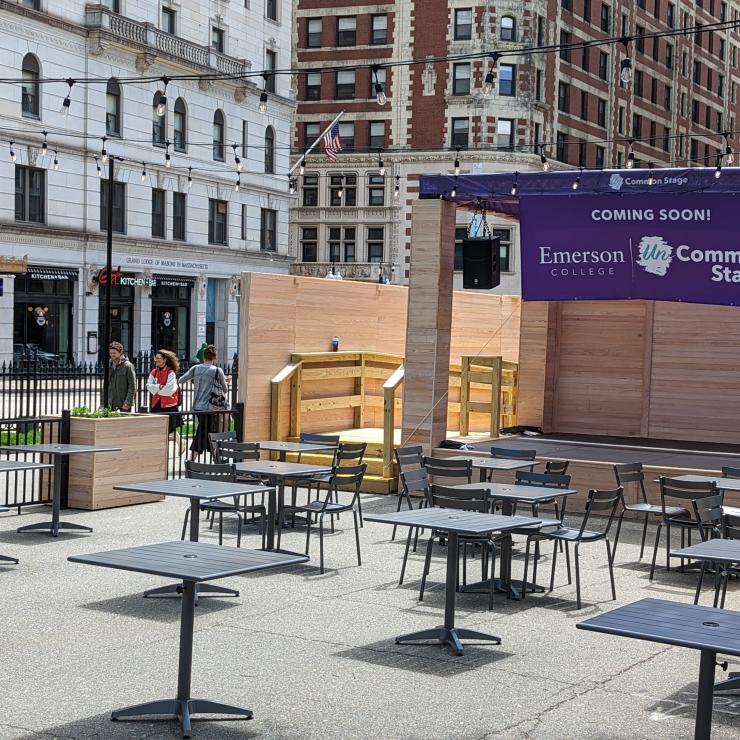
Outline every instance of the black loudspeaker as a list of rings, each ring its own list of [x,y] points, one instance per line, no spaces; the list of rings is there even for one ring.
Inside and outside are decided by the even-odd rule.
[[[483,238],[464,238],[462,244],[463,268],[463,288],[471,289],[490,290],[500,285],[500,270],[499,259],[500,237],[485,237]]]

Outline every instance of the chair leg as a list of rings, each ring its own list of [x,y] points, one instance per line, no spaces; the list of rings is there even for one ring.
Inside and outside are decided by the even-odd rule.
[[[319,517],[319,528],[320,550],[320,573],[324,575],[324,544],[323,542],[324,538],[323,517],[323,513]]]
[[[612,558],[615,557],[620,535],[621,531],[622,522],[626,512],[627,511],[623,508],[618,520],[613,544],[611,549],[612,553]]]
[[[493,611],[493,604],[495,585],[495,575],[496,553],[496,546],[492,541],[489,545],[490,574],[489,585],[489,597],[488,610]]]
[[[612,548],[608,539],[606,537],[605,540],[608,560],[608,564],[611,586],[613,600],[617,599],[616,592],[615,583],[613,569],[613,559],[614,557]]]
[[[555,540],[554,545],[552,563],[551,573],[550,586],[549,591],[552,592],[554,585],[555,572],[557,555],[558,547],[558,542],[559,541]]]
[[[670,572],[670,553],[671,533],[671,529],[670,524],[666,522],[665,529],[666,527],[666,570]]]
[[[306,539],[305,554],[308,555],[309,553],[310,536],[311,530],[311,520],[310,515],[307,519],[306,534]]]
[[[706,567],[706,563],[704,560],[701,565],[699,576],[695,593],[694,605],[698,605],[703,580],[705,573]],[[715,587],[715,603],[716,601],[717,593],[717,589]],[[715,586],[716,584],[716,577],[715,579]],[[715,605],[716,608],[716,602]]]
[[[398,497],[398,503],[396,511],[399,512],[401,511],[401,507],[404,500],[407,502],[409,509],[413,509],[413,504],[410,499],[409,495],[400,490]],[[392,532],[391,542],[395,539],[397,527],[397,525],[394,525]]]
[[[574,549],[575,578],[576,582],[576,591],[577,609],[581,610],[581,597],[580,578],[579,555],[579,547],[580,543],[576,542]]]
[[[237,512],[238,527],[237,538],[237,548],[241,547],[242,527],[243,521],[241,515]]]
[[[540,546],[539,541],[535,541],[535,549],[533,565],[532,582],[532,593],[535,593],[536,589],[537,579],[538,562],[539,558]],[[526,591],[526,586],[523,590],[523,596]],[[526,583],[526,577],[525,580]]]
[[[425,560],[422,577],[420,588],[419,601],[423,601],[424,589],[425,591],[426,578],[429,571],[433,544],[433,536],[430,536],[427,545],[425,557]]]
[[[569,548],[569,543],[566,539],[565,546],[566,566],[568,583],[569,585],[572,583],[572,579]]]
[[[190,508],[189,506],[186,510],[184,520],[181,536],[181,540],[185,539],[190,513]]]
[[[522,591],[521,596],[522,600],[526,598],[527,582],[528,571],[530,554],[531,544],[531,538],[528,537],[526,542],[525,559],[523,576],[522,585]],[[535,568],[536,566],[536,558],[535,560]],[[492,581],[493,579],[493,573],[492,575]]]
[[[721,597],[720,608],[724,609],[725,604],[725,600],[729,578],[729,573],[725,570],[723,570],[722,577],[722,593]]]
[[[652,581],[654,574],[659,544],[660,535],[663,524],[662,522],[659,522],[657,528],[654,546],[651,567],[650,571],[649,580]]]
[[[267,513],[263,506],[263,509],[260,515],[261,521],[261,542],[262,542],[261,546],[263,550],[266,548],[266,525]]]
[[[353,509],[352,513],[353,513],[355,533],[356,544],[357,552],[358,566],[361,566],[360,540],[359,533],[359,525],[357,511],[356,513]]]
[[[360,527],[364,527],[361,504],[361,496],[358,492],[357,501],[357,510],[359,518],[359,521]]]
[[[647,533],[650,514],[646,514],[642,534],[640,555],[639,559],[642,560],[643,555],[644,551]],[[615,548],[616,550],[616,543]]]
[[[223,512],[219,512],[219,545],[223,545]]]
[[[413,529],[409,528],[402,565],[399,581],[399,587],[403,584],[408,557],[413,533]]]

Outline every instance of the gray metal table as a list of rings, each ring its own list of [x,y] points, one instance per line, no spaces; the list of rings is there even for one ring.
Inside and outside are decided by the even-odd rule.
[[[203,699],[192,699],[191,694],[194,621],[196,584],[239,574],[306,562],[308,558],[304,555],[222,547],[212,544],[184,541],[176,541],[97,553],[73,556],[67,558],[73,562],[181,579],[183,595],[181,613],[177,691],[176,698],[153,701],[116,710],[111,715],[112,720],[154,715],[169,716],[180,720],[183,737],[191,736],[191,717],[195,714],[223,714],[252,719],[252,711],[241,707]]]
[[[718,538],[705,541],[670,552],[673,556],[689,558],[702,562],[702,575],[707,563],[740,563],[740,540]],[[740,689],[740,673],[730,673],[727,679],[716,684],[714,689],[723,691]],[[701,584],[701,579],[697,586],[697,597]]]
[[[265,460],[255,460],[235,463],[236,472],[257,476],[268,479],[277,489],[277,503],[272,497],[268,502],[268,509],[266,543],[266,549],[271,550],[275,549],[275,521],[282,511],[284,503],[284,491],[286,479],[304,478],[309,479],[317,476],[330,474],[333,466],[322,466],[299,463],[280,462]]]
[[[513,471],[523,469],[530,469],[543,463],[537,461],[533,461],[517,459],[499,458],[485,458],[462,455],[455,455],[446,459],[459,460],[471,460],[473,468],[480,470],[480,482],[486,482],[487,473],[498,471]]]
[[[740,492],[740,479],[726,478],[719,476],[707,476],[701,475],[687,474],[673,477],[671,475],[671,480],[677,480],[687,482],[702,482],[707,483],[714,482],[718,490],[723,491],[729,491]],[[654,481],[659,483],[659,478]]]
[[[337,449],[337,444],[327,444],[296,442],[266,440],[257,442],[260,451],[278,452],[280,462],[285,462],[288,453],[295,453],[295,454],[332,451]]]
[[[501,638],[472,630],[455,627],[455,607],[458,561],[458,536],[479,536],[537,524],[539,520],[527,517],[494,515],[446,508],[428,508],[383,514],[366,515],[365,520],[415,528],[426,528],[447,534],[447,551],[444,625],[433,629],[425,630],[397,637],[396,644],[401,644],[406,641],[432,640],[441,644],[449,644],[459,656],[463,654],[462,639],[476,639],[501,644]]]
[[[22,452],[49,456],[53,458],[53,480],[52,521],[28,525],[18,528],[17,532],[41,531],[48,530],[53,537],[58,537],[60,529],[93,532],[92,528],[74,523],[60,520],[62,481],[64,471],[63,460],[71,455],[82,454],[107,453],[121,451],[120,447],[99,447],[87,445],[65,444],[29,444],[27,445],[0,446],[0,451]]]
[[[22,460],[0,460],[0,472],[11,472],[34,471],[38,470],[51,469],[53,466],[47,463],[39,463]],[[18,564],[19,560],[13,557],[0,555],[0,562],[9,562]],[[0,506],[0,512],[4,513],[10,511],[9,507]]]
[[[269,497],[274,499],[275,491],[273,487],[252,484],[190,479],[185,478],[126,484],[114,486],[114,490],[147,493],[188,499],[191,507],[189,536],[191,542],[199,542],[200,509],[201,500],[207,501],[250,494],[267,492]],[[221,595],[239,596],[239,591],[211,584],[197,586],[197,595],[211,593]],[[163,595],[182,594],[182,587],[179,583],[149,590],[144,593],[144,597]]]
[[[648,598],[611,611],[577,624],[576,628],[701,650],[694,740],[709,740],[711,733],[711,727],[715,670],[717,652],[740,657],[740,613],[700,606]]]

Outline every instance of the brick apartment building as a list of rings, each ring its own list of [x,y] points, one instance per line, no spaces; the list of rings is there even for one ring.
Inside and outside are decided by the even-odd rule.
[[[715,165],[728,144],[722,133],[735,131],[737,115],[738,50],[740,35],[737,30],[704,30],[689,34],[533,54],[516,53],[528,48],[652,34],[739,20],[739,0],[499,0],[490,4],[463,0],[408,0],[371,4],[340,0],[295,0],[293,65],[307,73],[296,76],[298,106],[293,141],[295,162],[338,112],[345,111],[339,127],[343,149],[334,163],[319,151],[306,157],[292,213],[289,241],[296,274],[325,275],[333,262],[344,277],[376,280],[379,274],[403,283],[408,262],[410,205],[420,173],[452,171],[458,158],[461,172],[516,171],[542,167],[542,154],[557,167],[622,167],[629,164]],[[498,292],[519,293],[517,222],[490,216],[488,221],[502,239],[502,282]],[[496,60],[433,61],[449,55],[490,52],[504,54]],[[619,81],[624,57],[632,61],[632,82]],[[431,60],[410,66],[383,67],[389,60]],[[381,106],[376,99],[375,72],[388,100]],[[463,237],[469,214],[459,213],[458,239]],[[484,91],[488,72],[494,77],[491,92]]]

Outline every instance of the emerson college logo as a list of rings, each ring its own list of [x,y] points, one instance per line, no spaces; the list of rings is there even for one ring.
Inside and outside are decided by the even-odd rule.
[[[669,268],[673,260],[673,247],[668,244],[662,237],[656,236],[644,236],[639,243],[638,249],[637,264],[644,269],[647,273],[662,277],[666,275]]]

